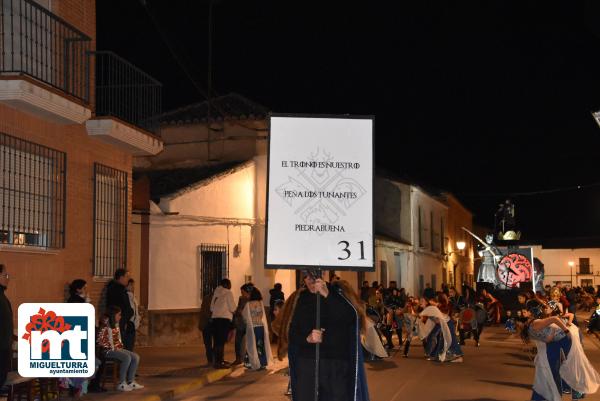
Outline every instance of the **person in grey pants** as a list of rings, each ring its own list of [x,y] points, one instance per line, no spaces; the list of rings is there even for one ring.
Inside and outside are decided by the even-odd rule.
[[[119,374],[120,380],[117,390],[126,392],[143,388],[145,387],[135,381],[135,377],[140,359],[138,354],[124,349],[120,331],[119,322],[121,318],[121,311],[119,307],[115,306],[110,306],[107,314],[102,322],[100,332],[97,340],[100,347],[105,358],[118,360],[120,363],[120,370]]]

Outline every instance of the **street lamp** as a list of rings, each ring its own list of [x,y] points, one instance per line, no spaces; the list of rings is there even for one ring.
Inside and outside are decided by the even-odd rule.
[[[569,261],[568,264],[570,266],[571,274],[571,288],[574,288],[573,283],[573,267],[575,266],[575,262],[571,261]]]
[[[458,241],[455,243],[457,251],[461,251],[465,249],[466,247],[466,242],[464,241]],[[452,254],[456,254],[459,252],[452,251],[443,254],[445,260],[448,261],[448,259]]]

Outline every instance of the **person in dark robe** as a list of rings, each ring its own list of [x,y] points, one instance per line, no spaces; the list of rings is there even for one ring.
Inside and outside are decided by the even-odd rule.
[[[304,279],[307,291],[299,292],[289,330],[289,344],[297,353],[294,364],[295,372],[292,376],[292,396],[294,401],[314,401],[316,344],[320,344],[320,360],[318,393],[320,401],[369,401],[369,396],[364,367],[360,335],[366,321],[364,307],[357,295],[346,281],[338,280],[329,286],[320,278],[316,279],[308,273]],[[317,294],[321,295],[321,329],[315,329]]]

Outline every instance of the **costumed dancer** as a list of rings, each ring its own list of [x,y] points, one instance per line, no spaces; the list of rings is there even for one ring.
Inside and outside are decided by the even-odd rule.
[[[600,296],[596,296],[596,310],[591,314],[587,328],[587,332],[589,333],[598,332],[600,331]]]
[[[507,310],[506,313],[505,330],[511,334],[514,334],[516,331],[516,320],[512,314],[512,310]]]
[[[319,400],[326,401],[368,401],[369,397],[364,366],[360,335],[364,329],[366,321],[364,308],[359,298],[346,281],[340,280],[332,283],[330,287],[321,279],[316,279],[309,274],[304,279],[307,290],[299,293],[289,330],[290,349],[294,346],[296,354],[292,376],[292,400],[297,401],[314,401],[316,344],[320,344],[319,384],[318,388]],[[321,295],[321,330],[315,329],[317,293]]]
[[[530,317],[521,333],[524,342],[534,341],[538,351],[535,360],[535,375],[531,400],[540,401],[562,401],[562,394],[570,393],[573,400],[583,399],[585,394],[595,393],[600,385],[600,376],[590,363],[584,352],[580,341],[578,328],[558,316],[552,316],[553,310],[550,305],[545,304],[535,301],[531,301],[527,304]]]
[[[419,305],[419,300],[410,296],[403,311],[403,323],[405,328],[406,336],[404,342],[403,357],[407,358],[411,343],[413,337],[418,337],[418,314],[422,309]]]
[[[259,290],[255,287],[253,287],[250,294],[250,298],[244,307],[242,314],[246,327],[245,335],[246,341],[246,351],[251,369],[256,370],[265,368],[273,363],[269,338],[268,326],[262,296]]]
[[[456,288],[454,287],[450,287],[449,290],[449,302],[451,306],[452,311],[453,315],[459,312],[461,308],[461,303],[463,302],[462,297],[456,292]]]
[[[428,317],[420,314],[418,324],[418,330],[420,338],[424,341],[423,343],[426,359],[432,361],[439,360],[437,351],[438,343],[442,343],[441,336],[441,325],[434,321],[434,323],[430,330],[424,333],[424,324],[428,322]],[[435,291],[430,288],[424,290],[420,305],[423,310],[429,306],[435,306],[437,309],[437,302],[435,298]]]
[[[389,355],[382,343],[380,335],[376,327],[376,323],[368,316],[366,316],[366,321],[364,333],[361,337],[362,345],[367,352],[365,356],[367,359],[371,361],[389,357]]]
[[[481,304],[475,302],[475,292],[471,287],[464,285],[462,289],[462,296],[455,296],[454,301],[455,307],[458,311],[458,320],[459,342],[460,346],[465,345],[465,339],[472,337],[476,343],[477,348],[480,346],[480,337],[485,325],[487,318],[487,313]]]
[[[431,288],[424,290],[424,297],[429,304],[421,311],[420,315],[422,319],[418,321],[419,327],[419,336],[423,339],[427,339],[426,351],[428,352],[429,360],[456,362],[463,362],[463,354],[455,334],[456,327],[448,315],[442,313],[436,304],[435,299],[435,292]]]
[[[499,300],[495,298],[492,294],[485,289],[482,289],[481,294],[482,301],[486,305],[486,309],[489,317],[489,321],[493,324],[501,324],[502,309],[502,305]]]
[[[291,294],[285,302],[281,312],[277,316],[271,325],[272,330],[277,336],[277,356],[280,361],[283,361],[286,356],[288,357],[288,374],[290,378],[288,382],[288,386],[285,395],[292,395],[292,382],[295,382],[296,376],[296,371],[297,347],[289,343],[289,330],[299,296],[303,291],[307,291],[304,285],[303,286]]]
[[[550,299],[551,300],[556,302],[561,314],[565,312],[567,309],[569,305],[568,300],[564,296],[562,292],[561,288],[555,286],[551,288],[549,297]]]

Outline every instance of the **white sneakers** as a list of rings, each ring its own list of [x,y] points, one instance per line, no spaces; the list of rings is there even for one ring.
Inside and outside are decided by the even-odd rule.
[[[117,387],[118,392],[119,391],[128,392],[133,390],[133,389],[130,385],[125,382],[121,382]]]
[[[144,388],[146,386],[141,385],[136,382],[134,381],[128,384],[126,382],[122,382],[117,386],[117,390],[120,391],[127,392]]]
[[[145,386],[142,385],[134,381],[129,384],[132,390],[136,390],[144,388]]]

